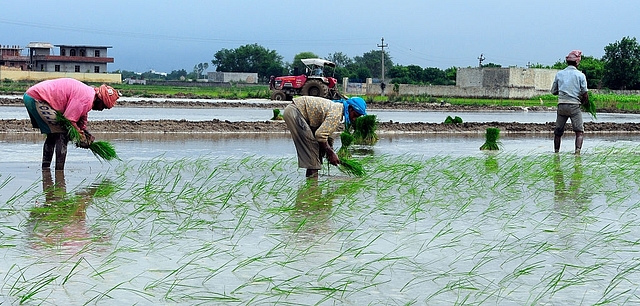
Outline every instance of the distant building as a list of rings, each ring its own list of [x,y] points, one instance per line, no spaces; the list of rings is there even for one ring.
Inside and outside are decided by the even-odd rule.
[[[3,70],[4,69],[11,70],[27,70],[28,64],[28,58],[22,55],[22,51],[23,49],[16,45],[0,45],[0,66],[4,66]]]
[[[44,42],[32,42],[27,45],[28,55],[22,55],[22,48],[15,46],[0,46],[0,66],[17,69],[25,71],[27,70],[45,72],[64,72],[87,73],[107,73],[107,63],[114,63],[114,58],[107,56],[107,51],[110,46],[70,45],[54,45]],[[60,48],[57,56],[53,52],[54,47]]]
[[[230,72],[208,72],[207,75],[208,81],[211,82],[223,83],[236,82],[251,84],[256,84],[258,81],[258,73]]]

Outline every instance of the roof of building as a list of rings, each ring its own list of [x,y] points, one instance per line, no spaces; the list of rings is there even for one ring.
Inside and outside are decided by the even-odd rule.
[[[43,42],[30,42],[27,46],[27,48],[48,48],[50,49],[54,47],[51,43]]]
[[[105,46],[87,45],[75,45],[59,44],[54,45],[57,47],[63,47],[80,48],[112,48],[112,46]]]

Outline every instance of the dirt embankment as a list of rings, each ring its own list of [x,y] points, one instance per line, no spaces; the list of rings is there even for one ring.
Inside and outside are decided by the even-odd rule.
[[[267,121],[253,122],[241,121],[233,122],[214,119],[209,121],[163,120],[143,120],[139,121],[123,120],[90,121],[90,130],[98,132],[138,133],[188,133],[192,132],[201,133],[258,133],[281,132],[286,131],[286,127],[282,121]],[[504,133],[553,133],[554,123],[550,122],[541,124],[535,123],[501,122],[467,123],[455,124],[433,123],[412,123],[380,122],[378,126],[378,133],[484,133],[488,127],[498,128]],[[271,109],[277,108],[283,109],[289,102],[274,102],[254,103],[229,101],[216,103],[196,101],[151,101],[142,99],[138,101],[119,101],[117,107],[183,108],[210,108],[253,107]],[[457,106],[437,103],[374,103],[367,106],[372,109],[425,110],[444,110],[452,112],[461,111],[525,111],[522,107]],[[640,133],[640,124],[634,123],[619,123],[587,122],[584,127],[588,133]],[[29,120],[0,120],[0,133],[38,133],[31,126]],[[0,105],[13,106],[22,106],[22,99],[0,99]],[[529,107],[526,111],[548,111],[553,109],[545,107]],[[602,112],[614,112],[609,110],[598,110]],[[567,130],[571,130],[570,126],[566,126]]]

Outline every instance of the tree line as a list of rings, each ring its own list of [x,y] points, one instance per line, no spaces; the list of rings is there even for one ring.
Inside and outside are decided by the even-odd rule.
[[[388,52],[372,50],[360,56],[350,57],[341,52],[331,53],[323,58],[336,64],[334,75],[338,80],[346,77],[355,82],[364,82],[367,78],[382,79],[383,55],[385,70],[384,78],[387,83],[400,84],[433,85],[455,85],[457,67],[451,67],[443,70],[435,67],[424,68],[417,65],[395,65]],[[585,74],[590,88],[629,89],[640,89],[640,46],[635,38],[625,37],[606,46],[604,56],[600,59],[585,54],[578,68]],[[234,49],[221,49],[215,53],[210,63],[218,72],[248,72],[257,73],[260,81],[266,83],[271,76],[291,75],[304,72],[304,64],[299,60],[307,58],[322,58],[312,52],[303,52],[296,54],[292,62],[285,62],[282,56],[275,51],[256,44],[247,44]],[[151,71],[140,74],[130,71],[116,71],[124,78],[139,78],[154,80],[186,80],[203,78],[203,74],[210,66],[208,62],[194,64],[193,70],[175,70],[165,75],[161,75]],[[559,60],[552,65],[534,64],[528,66],[532,68],[563,69],[567,66],[564,60]],[[481,67],[502,67],[498,64],[489,63]]]

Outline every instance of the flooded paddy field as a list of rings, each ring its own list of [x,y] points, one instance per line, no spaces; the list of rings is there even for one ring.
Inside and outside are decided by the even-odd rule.
[[[89,116],[91,121],[116,120],[172,120],[205,121],[215,119],[223,121],[263,121],[271,119],[273,115],[273,109],[251,107],[249,108],[236,107],[230,108],[178,108],[116,107],[109,110],[91,112]],[[369,113],[377,116],[379,122],[416,123],[414,122],[441,123],[449,116],[459,116],[465,122],[505,122],[538,123],[555,122],[555,112],[549,111],[487,111],[483,112],[473,111],[433,111],[415,110],[411,111],[403,110],[371,109]],[[640,123],[640,114],[608,113],[601,113],[596,120],[587,115],[583,116],[585,122],[593,122]],[[0,106],[0,119],[29,119],[24,107],[14,106]]]
[[[638,136],[630,133],[587,136],[582,156],[571,155],[573,134],[568,132],[560,154],[552,153],[552,135],[503,135],[503,150],[493,153],[479,151],[484,134],[382,134],[376,145],[355,147],[354,156],[363,162],[368,175],[362,178],[347,177],[334,167],[324,167],[318,182],[304,180],[304,170],[298,169],[293,145],[287,133],[223,134],[95,133],[97,138],[112,141],[122,161],[100,163],[90,152],[71,146],[65,172],[40,170],[42,134],[0,134],[0,250],[3,260],[0,264],[0,303],[32,305],[145,305],[149,304],[324,305],[453,305],[457,304],[542,305],[639,304],[640,260],[637,256],[640,212]]]

